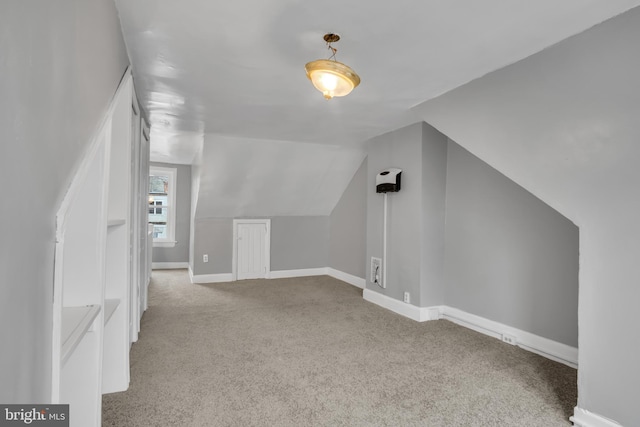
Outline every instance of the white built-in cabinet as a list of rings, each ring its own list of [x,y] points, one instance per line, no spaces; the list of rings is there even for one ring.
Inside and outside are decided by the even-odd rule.
[[[134,92],[131,74],[127,71],[120,84],[105,117],[82,160],[58,212],[55,257],[52,354],[52,403],[70,403],[70,426],[101,426],[101,394],[126,390],[129,385],[129,354],[131,343],[136,339],[142,313],[139,294],[146,293],[150,268],[147,239],[146,212],[139,203],[140,182],[148,173],[149,142],[141,148],[141,120]]]

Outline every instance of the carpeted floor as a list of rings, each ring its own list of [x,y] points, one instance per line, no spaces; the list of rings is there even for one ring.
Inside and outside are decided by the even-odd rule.
[[[570,426],[568,419],[576,403],[577,385],[576,370],[443,320],[418,323],[364,301],[359,289],[327,276],[274,280],[254,280],[202,285],[191,285],[185,270],[153,271],[148,310],[143,316],[140,338],[131,349],[131,384],[128,391],[103,396],[103,426],[424,426]]]

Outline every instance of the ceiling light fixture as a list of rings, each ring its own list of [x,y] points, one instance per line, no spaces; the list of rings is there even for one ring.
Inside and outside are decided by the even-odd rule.
[[[310,62],[305,65],[307,77],[309,78],[316,89],[323,93],[324,97],[328,100],[334,97],[347,96],[360,82],[360,77],[348,66],[336,60],[335,57],[337,49],[330,45],[340,40],[340,35],[330,33],[323,36],[328,48],[332,53],[329,59],[321,59]]]

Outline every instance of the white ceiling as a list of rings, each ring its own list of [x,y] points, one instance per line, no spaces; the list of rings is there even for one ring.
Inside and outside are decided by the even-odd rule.
[[[363,159],[366,140],[423,119],[411,108],[531,55],[639,4],[640,0],[541,0],[529,2],[506,0],[351,1],[254,0],[234,1],[190,0],[115,0],[132,64],[137,94],[151,121],[151,158],[155,161],[190,164],[199,159],[196,217],[232,217],[252,215],[329,215]],[[326,101],[305,77],[304,63],[329,56],[322,36],[329,31],[340,34],[337,59],[351,66],[361,76],[362,82],[349,96]],[[467,117],[439,102],[437,115],[446,117],[450,137]]]
[[[492,71],[517,61],[639,4],[640,0],[542,0],[526,2],[507,0],[443,0],[386,2],[365,0],[311,2],[299,0],[254,0],[232,1],[190,0],[116,0],[132,64],[138,95],[150,118],[153,133],[158,144],[154,150],[165,162],[177,153],[182,163],[193,157],[179,149],[182,131],[261,139],[330,144],[352,144],[417,121],[410,108]],[[327,31],[341,34],[337,59],[350,65],[362,77],[362,84],[348,97],[325,101],[305,77],[305,62],[329,56],[321,36]],[[193,144],[193,138],[188,136],[186,145]]]

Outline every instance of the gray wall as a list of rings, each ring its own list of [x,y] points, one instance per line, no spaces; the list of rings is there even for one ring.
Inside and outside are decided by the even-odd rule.
[[[578,346],[578,228],[556,211],[454,142],[450,142],[448,154],[446,244],[446,304],[453,307],[536,334],[574,347]]]
[[[580,229],[579,354],[578,387],[578,407],[611,419],[625,426],[640,426],[640,412],[637,408],[638,399],[640,339],[637,316],[640,293],[640,234],[638,185],[640,181],[640,127],[637,120],[640,115],[640,56],[637,49],[640,36],[640,6],[544,50],[524,60],[489,74],[430,101],[414,111],[463,146],[573,221]]]
[[[427,124],[421,122],[374,138],[368,142],[367,215],[367,248],[365,264],[368,273],[371,256],[382,258],[383,212],[383,195],[375,193],[375,178],[378,173],[390,167],[397,167],[403,170],[401,192],[388,194],[388,207],[387,288],[383,289],[372,283],[369,276],[366,287],[401,301],[405,292],[410,292],[412,305],[421,306],[441,305],[444,301],[444,255],[445,233],[444,229],[445,209],[447,153],[447,138]]]
[[[410,292],[412,304],[423,307],[444,304],[572,346],[577,346],[578,264],[578,229],[572,222],[425,123],[419,123],[375,138],[369,141],[367,183],[367,269],[371,256],[382,257],[383,196],[374,192],[375,175],[389,166],[402,168],[402,191],[389,194],[387,289],[382,289],[367,280],[367,288],[402,301],[404,291]]]
[[[4,343],[0,354],[0,403],[48,402],[50,398],[53,267],[55,215],[81,157],[106,110],[128,63],[114,4],[111,0],[82,1],[60,0],[55,2],[37,1],[4,1],[0,3],[0,76],[0,181],[4,183],[0,213],[0,284],[3,296],[0,300],[0,340]]]
[[[223,274],[232,272],[233,234],[233,218],[196,218],[194,226],[194,264],[192,268],[193,274],[197,275],[210,274]],[[203,254],[208,254],[209,263],[203,263]]]
[[[445,282],[444,277],[445,221],[447,165],[447,137],[426,123],[422,123],[422,175],[420,231],[421,244],[420,263],[420,285],[421,289],[419,305],[425,307],[444,304]]]
[[[153,247],[153,262],[189,262],[190,233],[191,203],[191,183],[192,177],[190,165],[186,165],[152,162],[151,161],[150,166],[156,166],[173,168],[177,168],[176,219],[176,225],[175,234],[177,243],[173,248],[157,247]]]
[[[366,187],[368,183],[367,178],[367,160],[365,159],[355,174],[330,216],[329,259],[328,267],[362,278],[366,278],[366,262],[365,258],[366,250],[366,226],[367,206]]]
[[[366,267],[367,280],[366,287],[398,300],[402,300],[404,291],[409,291],[415,304],[419,301],[420,289],[420,256],[422,240],[420,236],[422,177],[422,124],[418,123],[374,138],[368,142],[367,179],[366,191],[367,197],[367,234]],[[390,167],[402,168],[402,190],[397,193],[391,193],[388,197],[388,239],[387,286],[385,290],[371,282],[369,270],[371,256],[382,258],[383,250],[382,240],[383,232],[383,195],[375,193],[375,178],[378,173]]]
[[[286,217],[274,217],[271,221],[271,271],[327,267],[328,263],[329,221],[329,216],[288,216]]]
[[[326,267],[328,260],[329,230],[329,216],[288,216],[286,217],[271,217],[271,271],[316,268]],[[233,233],[233,218],[196,218],[195,223],[194,260],[194,275],[232,273]],[[209,254],[209,263],[202,263],[203,254]]]

